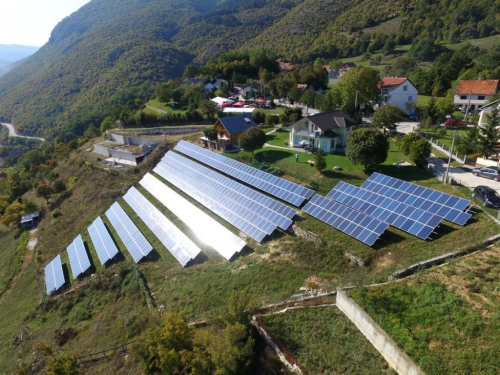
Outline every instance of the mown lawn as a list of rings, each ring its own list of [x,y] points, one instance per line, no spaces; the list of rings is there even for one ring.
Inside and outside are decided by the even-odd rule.
[[[354,375],[395,374],[381,355],[361,333],[349,319],[334,306],[299,309],[278,314],[265,316],[261,318],[271,333],[275,335],[280,341],[302,366],[312,374],[350,374]]]

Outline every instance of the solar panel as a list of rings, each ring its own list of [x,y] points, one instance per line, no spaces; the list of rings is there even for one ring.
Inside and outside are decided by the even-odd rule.
[[[258,169],[197,146],[185,141],[180,141],[174,149],[192,158],[210,166],[246,183],[281,199],[296,206],[300,206],[305,200],[310,198],[315,191],[304,187],[268,173],[262,171]]]
[[[125,246],[130,253],[136,263],[137,263],[151,252],[153,248],[125,212],[121,207],[117,201],[106,211],[106,215],[123,242]]]
[[[224,257],[229,260],[238,252],[242,250],[246,245],[244,241],[208,215],[168,187],[148,172],[139,183],[146,189],[175,215],[189,227],[202,242],[212,247]]]
[[[223,196],[209,188],[203,187],[200,191],[200,186],[199,182],[182,173],[166,163],[160,162],[154,170],[154,171],[178,188],[209,209],[258,242],[261,242],[267,234],[268,228],[262,229],[263,225],[268,226],[262,220],[254,215],[249,215],[248,211],[232,202],[226,202]]]
[[[88,228],[89,233],[101,263],[103,265],[109,260],[113,258],[119,252],[114,242],[100,217],[97,217],[94,221]]]
[[[327,224],[364,243],[371,247],[380,236],[387,228],[389,224],[360,212],[351,208],[316,194],[304,207],[303,211]]]
[[[132,186],[123,198],[158,238],[183,267],[192,259],[196,258],[201,251],[197,245],[195,244],[180,230],[169,220],[150,202],[136,189]]]
[[[418,208],[444,218],[444,219],[460,225],[465,225],[472,215],[462,211],[469,206],[470,201],[468,200],[427,188],[408,182],[381,174],[377,173],[373,173],[365,183],[360,187],[362,188],[396,200],[400,202],[405,203],[413,207]]]
[[[181,170],[186,174],[196,179],[201,183],[209,186],[227,197],[238,202],[250,210],[272,224],[285,230],[289,228],[292,223],[291,218],[296,214],[295,210],[279,202],[218,173],[213,171],[178,154],[169,151],[161,160]]]
[[[406,204],[363,189],[344,182],[339,182],[327,195],[327,197],[376,218],[388,223],[421,239],[426,240],[443,218],[423,210],[412,207]]]
[[[60,256],[61,255],[57,255],[45,268],[46,290],[48,296],[60,288],[65,284],[65,279],[63,271]]]
[[[73,278],[76,278],[90,268],[91,265],[82,239],[81,235],[78,235],[75,239],[67,248],[69,258],[73,276]]]

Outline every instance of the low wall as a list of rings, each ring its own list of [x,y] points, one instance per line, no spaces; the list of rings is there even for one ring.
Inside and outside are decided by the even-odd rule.
[[[111,155],[108,148],[100,145],[94,144],[94,151],[95,153],[109,157],[111,156]]]
[[[129,130],[125,129],[123,130],[119,130],[119,134],[142,135],[171,135],[188,133],[195,132],[199,132],[203,131],[203,128],[197,127],[182,127],[178,128],[157,128],[143,129]]]
[[[357,327],[363,334],[382,355],[394,370],[402,375],[426,375],[421,370],[405,353],[400,350],[396,344],[385,332],[381,327],[376,324],[366,312],[357,305],[355,301],[348,297],[339,289],[337,295],[336,305]]]
[[[497,167],[499,163],[499,162],[495,160],[491,160],[478,157],[476,161],[476,164],[478,164],[482,166],[486,166],[490,167],[492,166]]]

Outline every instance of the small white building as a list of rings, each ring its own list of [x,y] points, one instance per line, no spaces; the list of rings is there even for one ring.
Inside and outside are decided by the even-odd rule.
[[[467,110],[473,110],[485,104],[489,101],[490,96],[497,92],[499,80],[461,80],[459,83],[455,92],[454,99],[454,104],[461,108],[467,107],[470,101],[470,106]]]
[[[306,143],[317,148],[321,148],[324,153],[332,153],[336,151],[338,147],[345,147],[346,140],[351,133],[351,129],[356,123],[355,119],[349,115],[339,110],[332,111],[316,114],[305,117],[291,125],[289,143],[292,147],[302,147],[303,144]]]
[[[487,124],[490,116],[491,116],[493,108],[494,109],[495,108],[500,111],[500,99],[498,99],[479,108],[478,109],[480,112],[479,118],[478,122],[479,126],[483,126]]]
[[[418,90],[411,82],[408,78],[402,78],[384,77],[379,84],[382,105],[387,104],[393,104],[399,106],[401,110],[408,114],[413,114],[415,110],[415,106],[409,111],[406,104],[409,102],[417,103]]]

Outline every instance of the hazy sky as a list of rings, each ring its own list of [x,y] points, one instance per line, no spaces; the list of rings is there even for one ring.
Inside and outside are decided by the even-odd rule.
[[[91,0],[0,0],[0,44],[15,44],[31,46],[41,46],[47,42],[50,36],[52,29],[65,17],[76,11]]]

